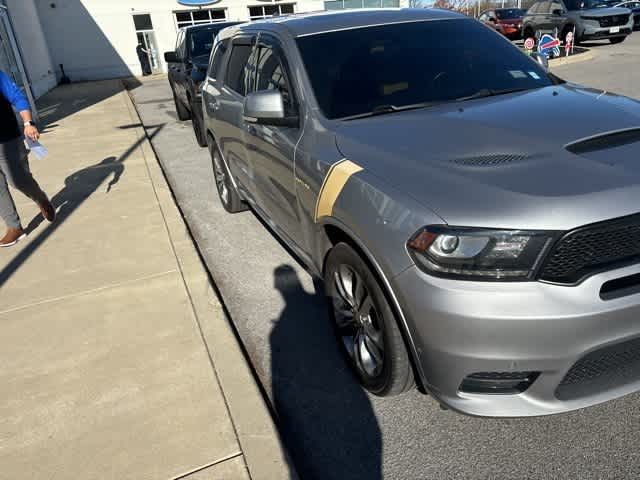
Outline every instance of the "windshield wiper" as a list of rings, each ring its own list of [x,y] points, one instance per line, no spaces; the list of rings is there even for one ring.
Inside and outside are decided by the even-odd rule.
[[[467,96],[456,98],[455,101],[464,101],[488,97],[502,95],[521,91],[530,90],[527,88],[521,88],[499,89],[500,90],[493,89],[483,88],[472,94]]]
[[[369,112],[343,117],[339,120],[351,120],[371,117],[404,111],[425,108],[444,103],[440,101],[434,101],[432,102],[424,102],[402,106],[398,106],[390,104],[384,104],[376,106]]]

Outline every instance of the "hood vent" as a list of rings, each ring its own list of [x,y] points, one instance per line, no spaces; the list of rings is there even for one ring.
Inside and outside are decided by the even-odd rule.
[[[450,160],[453,163],[464,166],[477,167],[491,167],[503,165],[525,160],[530,157],[526,155],[520,154],[501,154],[497,153],[495,154],[488,154],[473,156],[455,158]]]
[[[566,150],[577,155],[592,152],[618,147],[634,143],[640,141],[640,128],[633,128],[620,131],[612,132],[592,137],[569,144],[565,146]]]

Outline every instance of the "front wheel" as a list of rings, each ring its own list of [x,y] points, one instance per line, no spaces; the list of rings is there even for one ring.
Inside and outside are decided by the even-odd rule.
[[[609,40],[611,44],[618,44],[623,42],[626,38],[627,37],[613,37],[615,38],[610,38]]]
[[[222,206],[228,213],[236,213],[247,210],[247,207],[240,197],[231,179],[230,175],[219,150],[213,138],[209,136],[208,141],[209,150],[212,160],[215,183]]]
[[[176,110],[177,116],[179,120],[184,121],[191,119],[191,114],[187,107],[181,103],[176,94],[174,89],[172,88],[173,97]]]
[[[394,314],[376,277],[357,252],[346,243],[339,243],[330,252],[326,263],[325,276],[325,287],[329,302],[329,311],[334,324],[339,343],[351,366],[364,388],[377,396],[393,396],[404,392],[414,387],[414,376],[408,353]]]
[[[191,108],[192,116],[192,124],[194,132],[197,142],[200,147],[207,147],[207,137],[203,125],[203,121],[201,118],[201,116],[196,113],[196,107],[192,102],[192,110]]]

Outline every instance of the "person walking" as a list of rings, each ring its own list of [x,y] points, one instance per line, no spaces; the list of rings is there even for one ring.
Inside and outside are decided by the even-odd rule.
[[[145,49],[143,45],[140,42],[136,48],[137,54],[140,62],[143,75],[146,76],[151,75],[152,72],[150,64],[149,55],[149,51]]]
[[[0,239],[0,247],[8,247],[14,245],[20,240],[26,237],[26,233],[23,229],[14,201],[9,190],[8,183],[21,192],[37,204],[44,218],[50,222],[54,222],[56,213],[54,208],[46,195],[31,174],[28,162],[28,152],[25,146],[23,136],[35,141],[39,138],[40,134],[33,120],[29,103],[22,91],[4,72],[0,70],[0,216],[6,224],[7,230],[4,236]],[[23,129],[20,128],[14,109],[18,112],[23,122]]]

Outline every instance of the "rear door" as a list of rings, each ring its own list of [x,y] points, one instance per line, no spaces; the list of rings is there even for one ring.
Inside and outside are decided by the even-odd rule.
[[[538,31],[543,34],[546,33],[552,33],[554,27],[552,14],[551,13],[551,0],[541,2],[538,6],[537,15]]]
[[[296,146],[301,134],[300,125],[288,126],[260,125],[254,123],[247,125],[245,137],[250,161],[254,174],[253,181],[258,204],[282,231],[287,236],[300,246],[301,226],[296,191],[294,171],[294,156]],[[255,91],[276,90],[282,93],[286,116],[292,118],[300,118],[299,106],[291,69],[284,50],[279,40],[275,36],[260,34],[255,56],[256,71]]]
[[[255,43],[255,35],[242,35],[233,38],[230,47],[222,84],[217,98],[215,134],[217,143],[237,185],[244,195],[250,199],[254,198],[252,187],[254,183],[254,174],[252,166],[249,162],[245,145],[245,132],[247,127],[243,115],[245,97],[252,87],[253,74],[250,61]]]
[[[186,45],[188,33],[187,31],[183,31],[177,44],[176,51],[179,61],[179,63],[174,64],[173,74],[174,84],[176,88],[176,93],[181,102],[185,105],[188,105],[186,99],[186,69],[185,65],[187,52],[186,51]]]
[[[551,0],[550,6],[551,30],[555,33],[557,30],[557,35],[559,38],[563,31],[566,20],[566,12],[567,10],[561,0]]]

